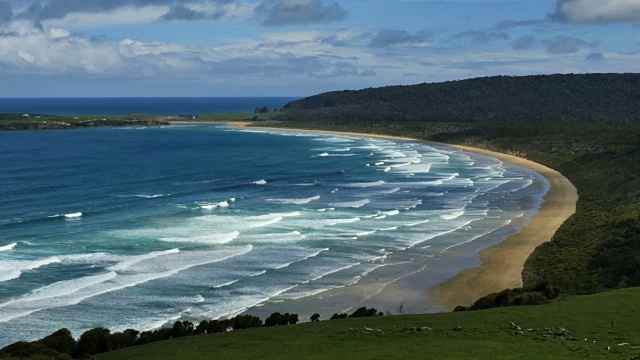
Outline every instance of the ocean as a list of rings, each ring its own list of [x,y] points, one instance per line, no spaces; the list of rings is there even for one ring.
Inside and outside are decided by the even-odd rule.
[[[77,129],[58,131],[0,131],[0,347],[16,341],[38,339],[66,326],[77,336],[93,327],[106,327],[116,332],[126,329],[150,330],[180,319],[195,321],[219,318],[277,308],[284,313],[301,300],[321,297],[329,291],[344,290],[351,304],[334,303],[338,311],[366,301],[388,285],[426,266],[445,266],[439,261],[444,255],[465,257],[476,253],[460,251],[474,244],[498,242],[521,227],[535,214],[550,185],[535,172],[485,156],[423,143],[340,135],[230,128],[222,125],[177,125],[161,127]],[[300,318],[308,318],[317,309],[305,309]],[[368,291],[348,291],[365,283]]]

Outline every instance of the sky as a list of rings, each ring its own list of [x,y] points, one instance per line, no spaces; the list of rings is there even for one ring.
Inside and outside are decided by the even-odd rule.
[[[561,73],[640,72],[640,0],[301,0],[0,0],[0,97],[172,96],[306,96],[326,91],[435,82],[496,75],[527,75]]]

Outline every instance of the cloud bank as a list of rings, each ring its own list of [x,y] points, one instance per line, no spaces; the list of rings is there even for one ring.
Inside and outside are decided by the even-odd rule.
[[[588,23],[591,22],[640,22],[640,1],[636,0],[558,0],[556,8],[556,17],[564,21]]]
[[[347,12],[338,2],[326,2],[322,0],[268,0],[260,2],[242,2],[235,0],[89,0],[37,0],[30,3],[19,12],[14,11],[8,2],[0,0],[0,23],[5,23],[13,19],[20,20],[29,20],[40,22],[55,20],[62,20],[71,16],[97,14],[105,16],[111,14],[116,17],[116,12],[126,10],[153,9],[162,12],[155,21],[215,21],[226,15],[235,7],[248,7],[254,9],[254,14],[264,26],[280,26],[322,24],[341,21],[346,18]]]
[[[397,45],[419,44],[428,42],[432,39],[432,35],[429,33],[421,30],[414,35],[412,35],[406,31],[399,30],[385,29],[379,32],[370,42],[368,46],[372,48],[382,48]]]
[[[256,10],[256,15],[264,18],[262,24],[266,26],[299,25],[316,24],[329,23],[344,20],[347,15],[347,11],[340,5],[336,2],[325,4],[320,0],[280,0],[276,1],[268,1],[259,5]]]

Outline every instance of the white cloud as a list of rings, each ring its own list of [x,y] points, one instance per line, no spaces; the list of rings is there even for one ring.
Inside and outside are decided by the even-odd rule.
[[[66,14],[62,19],[50,19],[43,21],[46,26],[70,27],[95,27],[115,25],[123,25],[147,23],[154,22],[168,12],[169,6],[147,6],[145,7],[126,7],[118,8],[108,12],[84,13],[80,13],[74,12]]]
[[[70,36],[70,34],[67,30],[55,28],[51,28],[49,31],[50,36],[54,39],[58,39],[65,38]]]
[[[640,1],[636,0],[558,0],[557,7],[557,15],[566,20],[574,22],[635,22],[640,21]]]
[[[262,24],[266,26],[300,25],[330,23],[343,20],[347,16],[347,12],[339,3],[335,2],[326,3],[322,0],[267,0],[256,8],[256,15],[264,18]]]
[[[556,39],[553,49],[563,50],[547,52],[551,43],[537,40],[537,44],[549,46],[527,46],[516,52],[510,49],[485,49],[457,47],[438,48],[433,44],[422,46],[404,46],[401,52],[369,47],[370,33],[345,30],[335,32],[329,31],[270,32],[244,39],[217,39],[216,45],[208,46],[161,42],[147,42],[129,38],[117,41],[97,40],[76,35],[63,28],[53,27],[40,28],[25,20],[9,23],[0,38],[0,81],[10,75],[19,77],[53,75],[70,80],[84,81],[98,88],[104,79],[124,85],[134,81],[191,84],[213,84],[223,89],[230,86],[253,92],[274,92],[265,88],[256,89],[256,84],[279,88],[280,94],[295,94],[300,89],[329,90],[337,88],[352,88],[455,79],[494,75],[518,75],[559,72],[608,72],[613,71],[640,72],[640,54],[619,54],[603,51],[599,61],[585,61],[595,45],[571,38]],[[173,95],[187,95],[179,92],[191,87],[184,85]],[[242,90],[236,90],[235,94],[242,94]]]

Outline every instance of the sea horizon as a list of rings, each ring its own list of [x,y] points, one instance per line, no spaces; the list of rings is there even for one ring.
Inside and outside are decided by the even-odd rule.
[[[13,98],[1,97],[0,102],[0,113],[15,113],[19,114],[26,113],[60,116],[71,115],[111,115],[152,114],[166,116],[254,112],[255,108],[266,106],[271,110],[282,108],[289,102],[302,97],[32,97],[19,97]]]

